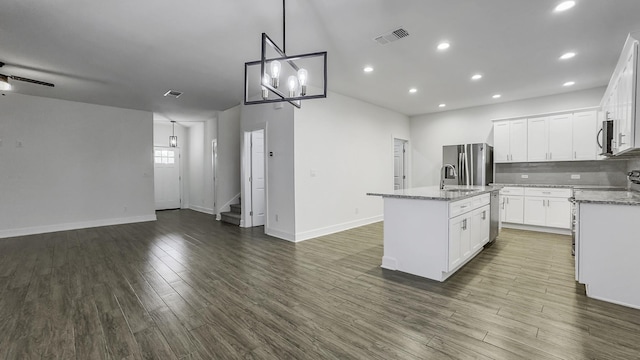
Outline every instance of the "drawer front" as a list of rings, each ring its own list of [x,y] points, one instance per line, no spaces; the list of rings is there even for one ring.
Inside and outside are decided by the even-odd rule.
[[[507,195],[524,195],[524,192],[525,188],[521,187],[505,187],[500,190],[500,194]]]
[[[466,199],[450,203],[449,208],[449,217],[452,218],[456,216],[460,215],[469,211],[472,209],[473,199],[473,198],[469,199]]]
[[[572,196],[572,189],[560,188],[525,188],[525,195],[528,196],[551,197],[564,198],[568,198]]]
[[[480,195],[472,198],[473,204],[472,202],[472,207],[473,209],[489,204],[490,200],[490,194],[488,193],[486,194]]]

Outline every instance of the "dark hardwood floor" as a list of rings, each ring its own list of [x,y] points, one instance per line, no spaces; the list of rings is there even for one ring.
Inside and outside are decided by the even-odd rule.
[[[496,242],[443,284],[380,268],[383,232],[381,223],[295,244],[264,236],[262,228],[244,229],[214,221],[211,216],[187,210],[158,212],[158,221],[5,239],[0,239],[0,359],[418,359],[640,359],[640,311],[585,298],[583,287],[575,283],[569,237],[504,229]]]

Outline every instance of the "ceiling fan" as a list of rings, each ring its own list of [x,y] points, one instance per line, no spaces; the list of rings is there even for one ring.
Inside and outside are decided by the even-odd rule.
[[[51,83],[41,81],[22,77],[11,75],[0,74],[0,90],[11,90],[11,84],[9,83],[9,79],[41,85],[50,87],[54,87],[55,85]],[[6,64],[0,61],[0,69]]]

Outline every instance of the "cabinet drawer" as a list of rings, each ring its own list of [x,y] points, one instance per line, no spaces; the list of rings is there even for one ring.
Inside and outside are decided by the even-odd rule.
[[[489,204],[490,200],[490,195],[489,193],[481,195],[477,196],[476,196],[472,198],[472,207],[473,209]]]
[[[560,188],[525,188],[525,196],[532,196],[549,197],[568,198],[572,196],[572,189]]]
[[[524,188],[522,187],[505,187],[500,190],[500,194],[507,195],[524,195]]]
[[[466,199],[450,203],[449,208],[449,217],[452,218],[459,215],[467,212],[471,210],[473,202],[473,198],[469,198],[471,199]]]

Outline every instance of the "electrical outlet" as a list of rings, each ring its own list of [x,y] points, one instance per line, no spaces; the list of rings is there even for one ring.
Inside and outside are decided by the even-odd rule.
[[[16,143],[16,148],[22,148],[23,146],[23,142],[21,140],[17,140]]]
[[[528,179],[529,178],[528,174],[522,174],[521,177],[523,179]]]
[[[572,174],[571,177],[572,180],[576,180],[581,179],[581,175],[579,174]]]

